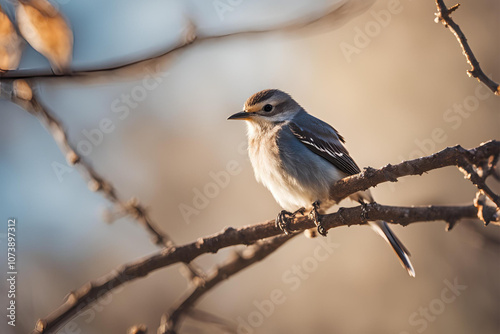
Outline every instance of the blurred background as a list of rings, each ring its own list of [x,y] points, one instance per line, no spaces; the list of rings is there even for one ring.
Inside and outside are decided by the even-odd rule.
[[[456,144],[469,148],[498,137],[500,128],[500,100],[464,72],[469,68],[452,33],[434,22],[435,1],[381,0],[342,8],[349,1],[164,1],[62,0],[54,2],[72,25],[75,40],[73,67],[79,69],[101,68],[162,52],[185,38],[188,17],[195,21],[200,37],[271,29],[275,31],[236,35],[200,41],[154,63],[137,67],[134,73],[120,72],[100,75],[99,80],[56,78],[38,80],[41,98],[66,127],[70,140],[98,172],[114,184],[124,200],[135,196],[148,207],[154,220],[181,245],[229,226],[238,227],[274,218],[280,209],[269,192],[255,181],[246,153],[245,124],[225,121],[252,94],[265,88],[279,88],[289,93],[309,112],[333,125],[346,139],[350,153],[361,167],[376,167],[422,156]],[[233,277],[207,294],[197,307],[232,321],[241,333],[425,333],[500,333],[500,268],[498,244],[487,240],[500,237],[500,231],[493,226],[477,230],[480,222],[462,222],[449,233],[441,221],[393,228],[411,252],[417,278],[409,278],[388,246],[366,226],[332,229],[326,239],[295,238],[267,259]],[[0,323],[1,333],[27,333],[37,321],[61,304],[67,293],[119,266],[157,251],[145,230],[128,217],[107,225],[102,215],[111,205],[100,194],[89,192],[86,182],[76,170],[57,169],[66,162],[51,136],[35,118],[9,101],[0,100],[0,210],[3,227],[9,217],[17,218],[18,308],[16,328]],[[124,333],[133,324],[145,323],[154,334],[161,316],[188,289],[177,265],[128,284],[76,320],[78,333]],[[377,201],[389,205],[452,205],[472,203],[476,190],[456,168],[444,168],[419,177],[407,177],[394,184],[382,184],[372,191]],[[499,2],[495,0],[465,0],[453,16],[464,31],[485,72],[500,80]],[[214,176],[228,172],[228,165],[237,166],[227,182],[200,206],[195,197],[214,185]],[[27,45],[19,68],[48,70],[48,62]],[[220,328],[186,319],[180,333],[219,333]],[[198,258],[195,263],[208,270],[228,257],[232,248]],[[111,121],[114,129],[92,144],[85,135],[100,127],[103,118]],[[277,289],[284,297],[271,311],[262,311],[260,305]],[[333,14],[309,28],[280,30],[276,28],[310,21],[329,12]],[[1,228],[1,253],[6,254],[6,227]],[[0,300],[6,305],[6,283],[2,278]],[[7,0],[0,3],[11,16],[14,10]],[[6,256],[1,255],[0,266],[6,268]],[[325,250],[318,259],[318,246]]]

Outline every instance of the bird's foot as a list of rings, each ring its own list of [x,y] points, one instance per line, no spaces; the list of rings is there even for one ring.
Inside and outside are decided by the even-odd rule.
[[[360,202],[361,206],[362,206],[361,213],[361,218],[364,222],[368,221],[368,211],[367,206],[368,208],[368,203],[364,202]],[[372,203],[374,203],[373,201]]]
[[[318,233],[323,236],[327,236],[327,231],[322,224],[320,219],[320,215],[318,211],[320,206],[320,201],[316,201],[312,204],[313,208],[309,214],[310,219],[314,221],[314,222],[317,227]]]
[[[294,213],[284,210],[282,210],[278,215],[275,221],[275,226],[286,234],[288,235],[291,231],[289,227],[289,225],[293,220],[297,214],[299,214],[303,215],[305,211],[305,207],[303,207],[299,209],[293,212]]]
[[[292,213],[288,211],[284,210],[282,210],[278,215],[276,218],[275,222],[275,226],[286,234],[288,235],[290,231],[289,228],[290,220],[291,222],[291,217]]]

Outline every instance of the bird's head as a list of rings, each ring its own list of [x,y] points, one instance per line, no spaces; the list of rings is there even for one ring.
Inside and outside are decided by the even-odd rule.
[[[302,110],[301,106],[289,95],[282,91],[275,89],[268,89],[259,92],[251,96],[245,103],[242,111],[232,115],[227,120],[245,120],[256,125],[270,125],[280,123],[292,119],[296,114]]]

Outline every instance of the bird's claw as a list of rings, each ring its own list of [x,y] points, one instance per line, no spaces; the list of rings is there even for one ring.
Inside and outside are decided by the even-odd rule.
[[[366,222],[368,219],[368,211],[367,206],[369,205],[365,202],[361,202],[362,209],[361,210],[361,219]]]
[[[288,235],[290,232],[289,225],[292,219],[292,213],[289,212],[285,210],[282,210],[278,215],[275,221],[275,226],[286,234]]]
[[[309,214],[310,219],[314,222],[317,227],[317,230],[320,235],[325,236],[327,235],[327,229],[325,229],[321,222],[320,217],[318,210],[320,206],[320,202],[319,201],[315,201],[312,205],[313,207],[310,213]]]
[[[303,215],[306,209],[302,207],[292,213],[283,209],[278,215],[275,221],[275,226],[286,234],[288,235],[291,231],[289,227],[289,225],[298,213],[299,214]]]

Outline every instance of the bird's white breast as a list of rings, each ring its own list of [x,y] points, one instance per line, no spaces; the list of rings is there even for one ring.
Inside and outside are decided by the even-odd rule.
[[[280,158],[280,152],[276,142],[277,132],[281,130],[281,126],[276,126],[273,128],[264,130],[248,121],[249,155],[254,171],[256,179],[269,189],[277,202],[285,209],[289,211],[293,211],[301,207],[309,208],[314,201],[319,200],[324,202],[328,200],[329,194],[329,186],[333,183],[333,179],[340,178],[330,164],[322,159],[311,159],[311,161],[316,161],[315,165],[310,167],[314,169],[322,168],[325,173],[318,173],[319,179],[312,183],[305,182],[291,175],[283,166],[283,162]],[[314,154],[305,148],[305,154]],[[307,156],[300,158],[307,159]],[[329,175],[334,172],[336,175]],[[321,167],[316,165],[321,163]],[[301,154],[297,151],[297,155]]]

